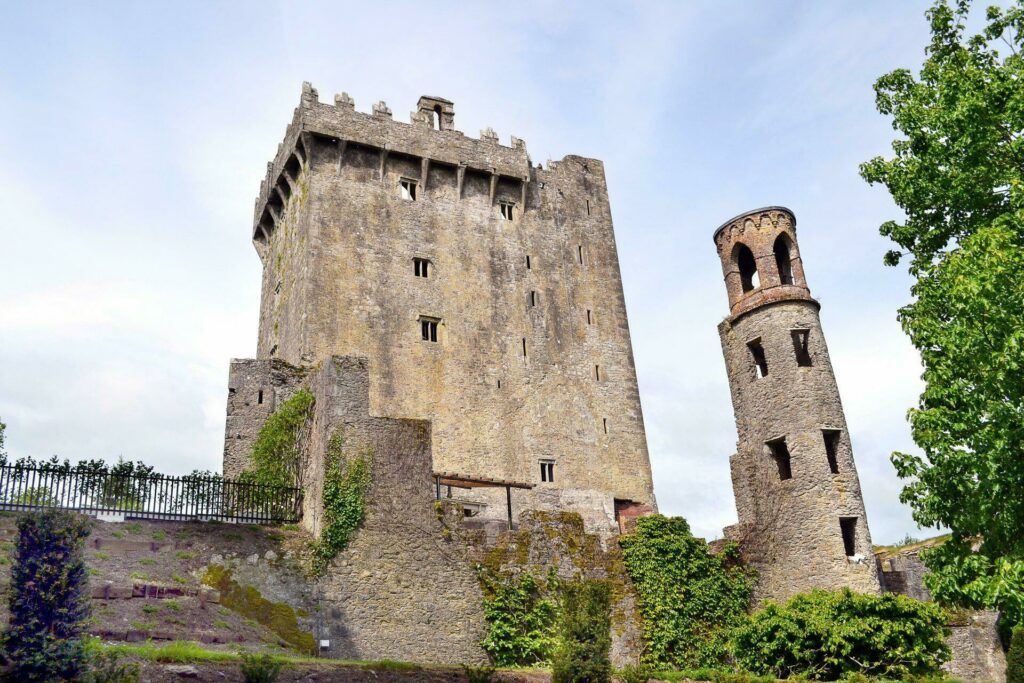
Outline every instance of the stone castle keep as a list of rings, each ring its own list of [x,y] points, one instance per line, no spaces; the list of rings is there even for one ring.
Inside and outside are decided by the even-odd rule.
[[[657,511],[603,165],[600,161],[571,155],[543,167],[532,163],[521,139],[503,146],[489,129],[476,140],[456,130],[452,101],[422,96],[408,124],[396,121],[383,101],[361,114],[345,93],[328,105],[308,83],[259,191],[251,237],[264,268],[257,359],[231,361],[223,472],[232,478],[248,467],[254,438],[276,407],[302,387],[315,395],[314,414],[303,439],[298,478],[304,493],[302,525],[315,534],[321,531],[325,457],[332,433],[344,432],[345,454],[373,453],[373,471],[366,520],[319,585],[315,610],[326,620],[316,627],[335,657],[483,661],[481,596],[471,567],[494,550],[566,576],[614,565],[603,560],[585,569],[542,525],[575,512],[583,523],[571,548],[604,548],[638,516]],[[737,216],[713,233],[728,291],[729,315],[719,326],[739,435],[731,466],[739,523],[725,531],[759,572],[756,599],[777,598],[817,587],[881,590],[849,437],[814,298],[807,286],[796,240],[796,220],[788,209],[772,207]],[[613,635],[613,653],[620,664],[633,660],[640,646],[635,628]],[[629,624],[635,605],[627,595],[615,608]]]

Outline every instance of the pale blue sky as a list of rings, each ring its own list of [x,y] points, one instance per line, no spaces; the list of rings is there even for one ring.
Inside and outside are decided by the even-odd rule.
[[[728,308],[711,234],[722,221],[743,210],[778,203],[795,210],[808,281],[823,307],[822,317],[848,418],[875,541],[884,543],[918,531],[897,498],[900,485],[887,458],[892,449],[913,449],[904,415],[920,391],[918,360],[896,323],[895,310],[909,298],[907,276],[880,263],[888,243],[876,234],[882,220],[899,216],[883,188],[869,188],[857,175],[857,163],[887,151],[893,132],[874,108],[871,83],[887,69],[919,66],[927,36],[923,2],[850,2],[408,3],[5,3],[0,9],[0,176],[5,212],[0,228],[0,417],[7,422],[12,455],[139,458],[173,473],[220,466],[228,359],[254,356],[261,266],[248,239],[254,196],[306,79],[328,100],[344,89],[362,112],[383,98],[403,121],[421,94],[437,94],[456,102],[456,126],[471,136],[491,125],[507,145],[510,134],[524,139],[535,163],[575,153],[605,160],[659,502],[664,513],[685,515],[699,533],[713,537],[736,519],[727,467],[736,436],[716,327]]]

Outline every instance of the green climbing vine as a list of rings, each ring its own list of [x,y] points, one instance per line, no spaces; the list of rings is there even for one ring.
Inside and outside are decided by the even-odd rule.
[[[557,642],[557,627],[559,608],[559,583],[553,569],[546,578],[538,578],[525,571],[517,574],[491,569],[478,564],[478,576],[484,595],[484,615],[488,622],[488,632],[481,645],[498,666],[536,665],[549,662]]]
[[[306,389],[301,389],[288,399],[266,420],[253,445],[252,454],[252,464],[239,477],[241,482],[271,486],[295,486],[299,459],[298,437],[300,432],[310,417],[315,400],[311,392]]]
[[[319,538],[312,544],[312,568],[314,575],[321,575],[333,558],[348,545],[352,535],[362,522],[365,514],[366,498],[371,482],[372,460],[372,451],[368,450],[348,460],[343,455],[344,446],[343,431],[339,428],[332,436],[327,448],[323,494],[323,525]]]
[[[743,622],[750,603],[754,578],[752,571],[740,565],[737,547],[733,543],[720,554],[712,554],[704,540],[693,536],[685,519],[655,515],[638,519],[635,532],[620,539],[624,562],[637,593],[646,644],[645,663],[653,666],[689,669],[720,666],[729,659],[729,639],[733,628]]]

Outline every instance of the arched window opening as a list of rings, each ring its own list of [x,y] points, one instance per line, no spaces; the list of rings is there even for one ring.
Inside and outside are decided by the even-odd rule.
[[[737,265],[740,273],[742,290],[744,292],[750,292],[760,286],[756,262],[750,249],[743,244],[739,244],[737,248]]]
[[[794,284],[791,256],[789,241],[786,235],[782,234],[776,239],[773,249],[781,284],[786,285],[790,285]]]
[[[441,130],[442,128],[442,110],[441,105],[435,105],[434,108],[435,122],[434,120],[436,129]]]

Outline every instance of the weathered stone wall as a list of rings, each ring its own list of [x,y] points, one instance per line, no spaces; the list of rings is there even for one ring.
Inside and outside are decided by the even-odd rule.
[[[796,242],[795,220],[786,209],[774,208],[734,218],[716,233],[715,240],[722,259],[732,315],[719,325],[738,432],[737,452],[730,460],[739,523],[726,532],[740,542],[749,561],[760,570],[755,599],[782,599],[809,589],[848,586],[858,591],[878,593],[879,583],[851,443],[816,304],[807,288]],[[736,256],[741,244],[749,248],[756,262],[761,285],[744,293]],[[793,284],[782,284],[773,247],[782,234],[792,266]],[[799,365],[791,330],[808,330],[809,367]],[[783,439],[789,452],[789,472],[785,473],[767,444]],[[854,553],[846,553],[840,518],[855,518]],[[761,376],[749,344],[758,340],[767,362],[768,375]],[[827,456],[824,429],[837,433],[834,474]]]
[[[614,499],[655,506],[651,476],[603,165],[600,161],[570,156],[543,169],[532,167],[521,140],[506,148],[488,134],[476,141],[455,130],[436,130],[416,116],[414,125],[395,121],[379,106],[373,116],[356,112],[347,97],[325,106],[308,86],[258,199],[255,243],[264,265],[258,356],[307,366],[337,354],[370,358],[370,414],[432,421],[434,470],[539,484],[535,494],[527,494],[530,507],[546,505],[545,489],[574,489],[580,504],[599,501],[598,512],[611,511],[593,527],[614,528]],[[421,340],[420,316],[439,319],[438,342]],[[418,181],[416,202],[401,199],[399,179]],[[541,483],[539,460],[555,461],[555,482]],[[416,277],[412,258],[429,260],[429,278]],[[513,221],[502,218],[499,204],[513,203]],[[492,504],[484,514],[503,516],[504,504]]]

